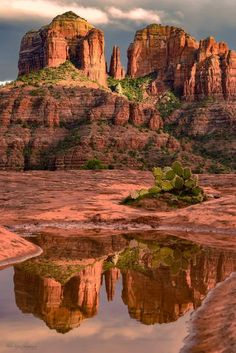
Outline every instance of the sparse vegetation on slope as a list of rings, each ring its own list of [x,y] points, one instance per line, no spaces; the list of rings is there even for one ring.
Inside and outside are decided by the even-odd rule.
[[[157,105],[157,109],[159,110],[161,116],[165,121],[165,118],[169,117],[173,112],[181,107],[181,103],[180,100],[173,92],[169,91],[165,93],[165,94],[161,96]]]
[[[24,84],[29,85],[38,86],[42,84],[53,84],[58,83],[58,82],[63,80],[82,81],[89,81],[89,79],[69,61],[66,61],[66,62],[60,65],[59,67],[55,68],[45,68],[39,71],[32,72],[26,75],[20,76],[18,78],[14,83],[21,82]]]
[[[121,80],[117,80],[111,77],[108,78],[108,85],[111,90],[119,94],[121,94],[127,97],[130,101],[141,102],[144,100],[144,93],[152,80],[152,76],[150,75],[148,76],[136,78],[127,77]]]

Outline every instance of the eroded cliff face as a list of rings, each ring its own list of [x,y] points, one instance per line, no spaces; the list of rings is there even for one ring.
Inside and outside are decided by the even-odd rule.
[[[104,35],[102,31],[96,29],[85,20],[71,12],[58,16],[47,26],[45,26],[38,30],[26,33],[22,40],[20,50],[18,68],[19,66],[19,75],[24,75],[34,71],[38,71],[46,67],[56,67],[68,60],[72,61],[80,69],[92,80],[96,81],[101,85],[106,86],[106,70],[104,50]]]
[[[158,111],[149,105],[131,102],[125,98],[101,89],[82,87],[72,87],[57,85],[52,87],[45,85],[39,88],[31,87],[14,88],[14,87],[2,89],[0,97],[0,135],[2,140],[0,158],[0,168],[5,169],[26,169],[48,167],[59,169],[70,168],[80,168],[88,160],[94,158],[95,154],[106,163],[124,167],[124,154],[127,154],[127,165],[137,167],[142,165],[142,161],[134,160],[134,156],[128,151],[138,151],[133,153],[145,154],[145,146],[153,145],[153,149],[160,151],[162,146],[174,152],[180,149],[179,143],[168,134],[161,131],[163,122]]]
[[[192,37],[179,28],[152,24],[142,30],[137,31],[134,41],[130,46],[128,52],[128,74],[132,77],[141,77],[155,72],[157,76],[156,86],[157,84],[159,93],[162,88],[172,87],[173,89],[181,94],[183,91],[183,85],[188,76],[188,73],[194,63],[196,52],[200,44]]]
[[[234,100],[236,96],[236,53],[228,48],[227,44],[223,42],[217,43],[213,37],[208,38],[199,42],[189,35],[183,30],[179,28],[159,25],[151,25],[137,32],[134,41],[130,46],[128,52],[128,75],[135,77],[140,77],[154,73],[158,76],[151,87],[152,94],[160,94],[167,89],[172,89],[186,100],[191,101],[203,99],[207,97],[213,97],[221,100],[223,99]]]
[[[227,43],[217,43],[212,37],[199,42],[179,28],[154,24],[136,33],[135,39],[128,51],[128,76],[139,78],[151,74],[151,82],[145,83],[141,80],[133,81],[128,77],[124,82],[125,90],[121,85],[113,87],[116,93],[112,93],[107,87],[107,77],[104,50],[104,37],[103,32],[95,28],[86,21],[72,12],[55,17],[52,22],[39,30],[27,33],[22,40],[19,61],[19,74],[25,76],[6,87],[0,89],[0,168],[20,170],[29,169],[75,169],[83,167],[88,160],[97,158],[112,168],[151,168],[155,165],[169,165],[177,158],[190,166],[197,172],[212,171],[216,165],[219,171],[228,171],[236,168],[234,155],[235,147],[235,121],[236,63],[236,53],[228,49]],[[162,113],[159,104],[166,92],[171,90],[178,94],[182,100],[181,108],[166,118]],[[122,80],[125,76],[120,57],[120,49],[115,46],[112,55],[109,72],[114,79]],[[199,101],[211,100],[207,106],[201,106]],[[143,93],[136,95],[130,94],[135,90]],[[225,136],[230,136],[230,140],[225,145]],[[195,142],[194,138],[200,136],[203,140]],[[59,71],[59,79],[54,71],[56,67]],[[216,145],[220,152],[216,154]]]

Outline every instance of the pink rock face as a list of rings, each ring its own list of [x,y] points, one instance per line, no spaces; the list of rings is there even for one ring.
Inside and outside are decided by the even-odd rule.
[[[122,65],[121,63],[121,59],[120,48],[116,46],[114,46],[111,58],[109,74],[112,77],[119,80],[123,79],[125,76],[125,70]]]
[[[195,52],[199,45],[197,41],[186,33],[181,29],[174,27],[155,25],[151,25],[137,32],[135,36],[134,43],[131,44],[128,51],[128,75],[132,77],[141,77],[155,72],[158,76],[158,81],[162,81],[173,88],[178,91],[183,91],[183,84],[190,68],[191,68],[194,62]]]
[[[168,89],[173,89],[175,92],[189,101],[203,99],[207,97],[232,100],[236,99],[236,53],[228,48],[227,44],[223,42],[217,43],[213,37],[202,40],[198,43],[195,39],[186,33],[181,29],[173,27],[157,25],[151,25],[146,28],[137,32],[134,41],[130,46],[128,52],[128,75],[135,77],[141,77],[155,72],[157,77],[150,87],[150,94],[157,95]]]
[[[104,52],[104,35],[102,31],[97,29],[92,29],[84,38],[79,44],[77,57],[78,57],[79,68],[81,68],[89,79],[97,82],[103,86],[107,86],[106,66]]]
[[[147,325],[151,325],[157,323],[166,323],[174,321],[185,314],[189,310],[198,308],[209,291],[214,288],[220,282],[224,281],[231,273],[235,271],[235,253],[228,251],[207,249],[207,257],[204,251],[197,255],[195,263],[190,262],[188,270],[180,271],[177,275],[173,275],[167,267],[161,267],[158,269],[151,269],[151,275],[147,275],[131,270],[122,271],[123,283],[122,299],[127,306],[131,317]]]
[[[210,97],[218,99],[229,99],[234,100],[236,95],[236,53],[230,50],[225,42],[217,43],[213,37],[210,37],[201,41],[197,54],[196,62],[194,63],[187,79],[184,84],[184,98],[189,101],[203,99],[206,97]]]
[[[19,75],[27,74],[33,71],[37,71],[45,67],[56,67],[68,60],[73,62],[92,80],[96,81],[100,84],[106,86],[106,72],[104,50],[104,36],[102,31],[96,29],[85,20],[70,12],[56,17],[48,26],[43,27],[39,30],[26,33],[22,40],[21,44],[18,67],[19,67]]]

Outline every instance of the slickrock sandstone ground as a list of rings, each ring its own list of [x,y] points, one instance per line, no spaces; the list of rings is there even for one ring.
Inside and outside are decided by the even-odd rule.
[[[236,175],[219,175],[215,176],[205,175],[200,176],[200,183],[212,197],[209,201],[183,209],[164,212],[157,210],[139,209],[119,204],[131,191],[147,187],[153,184],[153,179],[150,172],[132,171],[94,171],[73,171],[69,172],[28,172],[24,173],[0,172],[1,202],[1,224],[14,227],[18,225],[21,229],[28,225],[30,230],[50,226],[54,227],[87,229],[98,228],[123,230],[142,229],[171,229],[175,231],[203,232],[218,233],[222,235],[235,234],[236,222],[236,210],[235,206],[236,196]]]
[[[33,244],[29,242],[15,234],[7,230],[0,226],[0,267],[9,265],[18,262],[23,261],[27,259],[32,257],[37,256],[41,253],[41,249]]]
[[[115,239],[119,240],[119,233],[127,234],[131,232],[137,238],[142,237],[147,229],[149,239],[154,239],[165,232],[170,235],[177,235],[181,238],[192,240],[196,243],[229,251],[236,246],[235,230],[236,226],[236,175],[200,175],[200,183],[212,198],[207,202],[180,210],[175,210],[168,212],[162,212],[158,210],[144,210],[120,205],[120,201],[132,190],[150,186],[153,181],[151,173],[138,171],[98,171],[44,172],[36,171],[23,173],[7,172],[0,172],[1,204],[1,224],[20,234],[27,235],[34,233],[46,234],[59,237],[70,237],[70,241],[74,243],[74,249],[76,249],[76,237],[84,237],[84,250],[90,238],[94,234],[102,240],[103,248],[94,247],[94,253],[103,256],[103,250],[109,252],[115,249]],[[230,279],[222,284],[224,291],[217,287],[207,299],[207,304],[193,318],[193,326],[194,338],[200,343],[195,346],[196,352],[202,352],[202,341],[204,337],[204,347],[212,343],[206,336],[206,331],[202,332],[201,325],[203,320],[208,320],[209,313],[213,311],[213,306],[216,313],[214,324],[217,328],[214,336],[219,333],[218,327],[229,331],[229,337],[233,337],[233,326],[228,326],[229,316],[222,317],[222,307],[228,314],[229,303],[233,294],[233,285]],[[34,314],[45,320],[50,327],[56,327],[59,331],[65,329],[57,319],[62,316],[66,321],[66,326],[66,330],[77,326],[83,318],[88,318],[96,312],[96,305],[91,301],[92,312],[76,312],[76,322],[66,307],[54,311],[52,315],[42,316],[40,311]],[[57,282],[53,281],[41,281],[54,296],[55,301],[59,303],[57,296],[61,289]],[[50,239],[42,238],[45,249],[45,256],[55,256],[55,252],[49,253],[55,245]],[[221,268],[226,274],[233,270],[230,258],[226,256],[228,263]],[[191,347],[192,342],[192,335],[184,348],[184,352],[194,352]],[[23,288],[18,287],[18,306],[23,308],[20,294]],[[113,288],[107,279],[109,299],[113,294]],[[216,278],[212,274],[208,284],[210,289]],[[133,302],[129,297],[125,297],[125,304],[133,306]],[[193,306],[182,306],[180,315]],[[30,296],[34,297],[34,290],[30,286],[29,290]],[[112,231],[113,236],[111,244],[105,239],[110,237]],[[208,264],[212,261],[209,257],[204,260]],[[59,253],[65,249],[59,246]],[[114,273],[114,280],[120,274]],[[21,272],[16,272],[17,276],[22,276]],[[226,294],[222,303],[222,293]],[[29,307],[23,310],[33,311]],[[99,288],[98,281],[95,288]],[[135,318],[139,314],[133,313]],[[149,308],[148,303],[144,310]],[[200,262],[199,269],[203,267]],[[221,274],[216,270],[217,276]],[[138,292],[138,288],[132,288]],[[213,332],[209,329],[209,335]]]
[[[203,306],[197,311],[192,320],[190,333],[186,340],[185,344],[180,353],[200,353],[204,352],[211,353],[217,353],[226,352],[233,353],[236,351],[235,330],[235,309],[236,277],[235,272],[227,280],[217,286],[204,302]]]

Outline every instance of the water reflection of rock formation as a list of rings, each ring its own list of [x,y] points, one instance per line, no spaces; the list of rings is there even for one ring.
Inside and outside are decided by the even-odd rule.
[[[124,237],[117,235],[103,236],[99,234],[87,237],[71,237],[55,236],[42,234],[32,240],[43,248],[44,252],[40,257],[26,262],[15,267],[14,283],[15,289],[16,303],[23,313],[31,313],[43,320],[49,328],[58,330],[58,332],[65,333],[74,328],[79,326],[82,320],[92,317],[97,314],[99,305],[99,296],[103,274],[103,265],[106,258],[121,251],[129,243]],[[114,268],[107,271],[105,275],[105,282],[107,290],[108,299],[113,300],[115,292],[115,284],[119,277],[119,270]],[[71,268],[72,274],[68,271],[69,279],[63,282],[67,266]],[[81,270],[75,270],[78,268],[85,267]],[[50,259],[50,266],[47,264]],[[79,267],[77,263],[79,260]]]
[[[124,253],[125,257],[120,256],[116,265],[110,261],[115,258],[112,254],[120,254],[122,247],[127,246],[127,240],[120,241],[120,245],[110,238],[108,243],[99,246],[90,239],[89,246],[87,241],[82,241],[84,252],[84,258],[81,263],[84,263],[84,268],[71,275],[69,279],[63,282],[35,272],[25,268],[24,264],[16,266],[14,279],[16,300],[18,307],[25,313],[32,313],[44,321],[50,329],[55,329],[59,332],[65,333],[74,328],[79,326],[84,319],[93,317],[99,311],[99,297],[102,281],[106,289],[107,300],[112,301],[115,296],[115,286],[121,275],[123,283],[122,298],[127,307],[131,317],[145,324],[166,323],[174,321],[191,309],[200,306],[202,301],[210,289],[214,288],[217,283],[222,281],[236,270],[236,253],[214,249],[202,249],[189,263],[188,268],[180,270],[177,274],[173,274],[170,267],[161,265],[154,268],[142,247],[137,259],[138,263],[143,265],[143,259],[147,259],[147,265],[138,267],[129,266],[129,260],[124,266],[124,261],[129,253],[127,247]],[[103,256],[99,258],[89,259],[89,247],[92,252]],[[49,245],[43,256],[47,257],[52,251]],[[57,252],[53,254],[56,263],[61,255]],[[80,248],[74,243],[73,257],[74,261],[76,257],[75,249]],[[40,264],[41,258],[33,260]],[[104,267],[109,269],[104,272]],[[81,257],[83,252],[79,251]]]
[[[92,317],[97,313],[99,302],[99,294],[101,285],[102,261],[87,267],[71,279],[64,285],[50,278],[42,278],[37,275],[31,274],[20,269],[20,267],[16,268],[14,278],[16,302],[17,306],[21,309],[23,313],[31,313],[45,321],[49,328],[58,330],[58,332],[65,333],[74,328],[79,326],[82,320]]]
[[[192,261],[187,271],[181,271],[176,275],[172,275],[169,267],[161,267],[155,270],[151,269],[146,273],[139,272],[132,270],[127,270],[123,272],[123,288],[122,297],[124,302],[128,307],[130,316],[145,324],[166,323],[174,321],[191,309],[199,307],[209,290],[215,287],[217,283],[221,282],[229,276],[231,272],[236,271],[236,254],[231,252],[222,252],[218,250],[208,249],[203,251],[197,256],[195,265]]]

